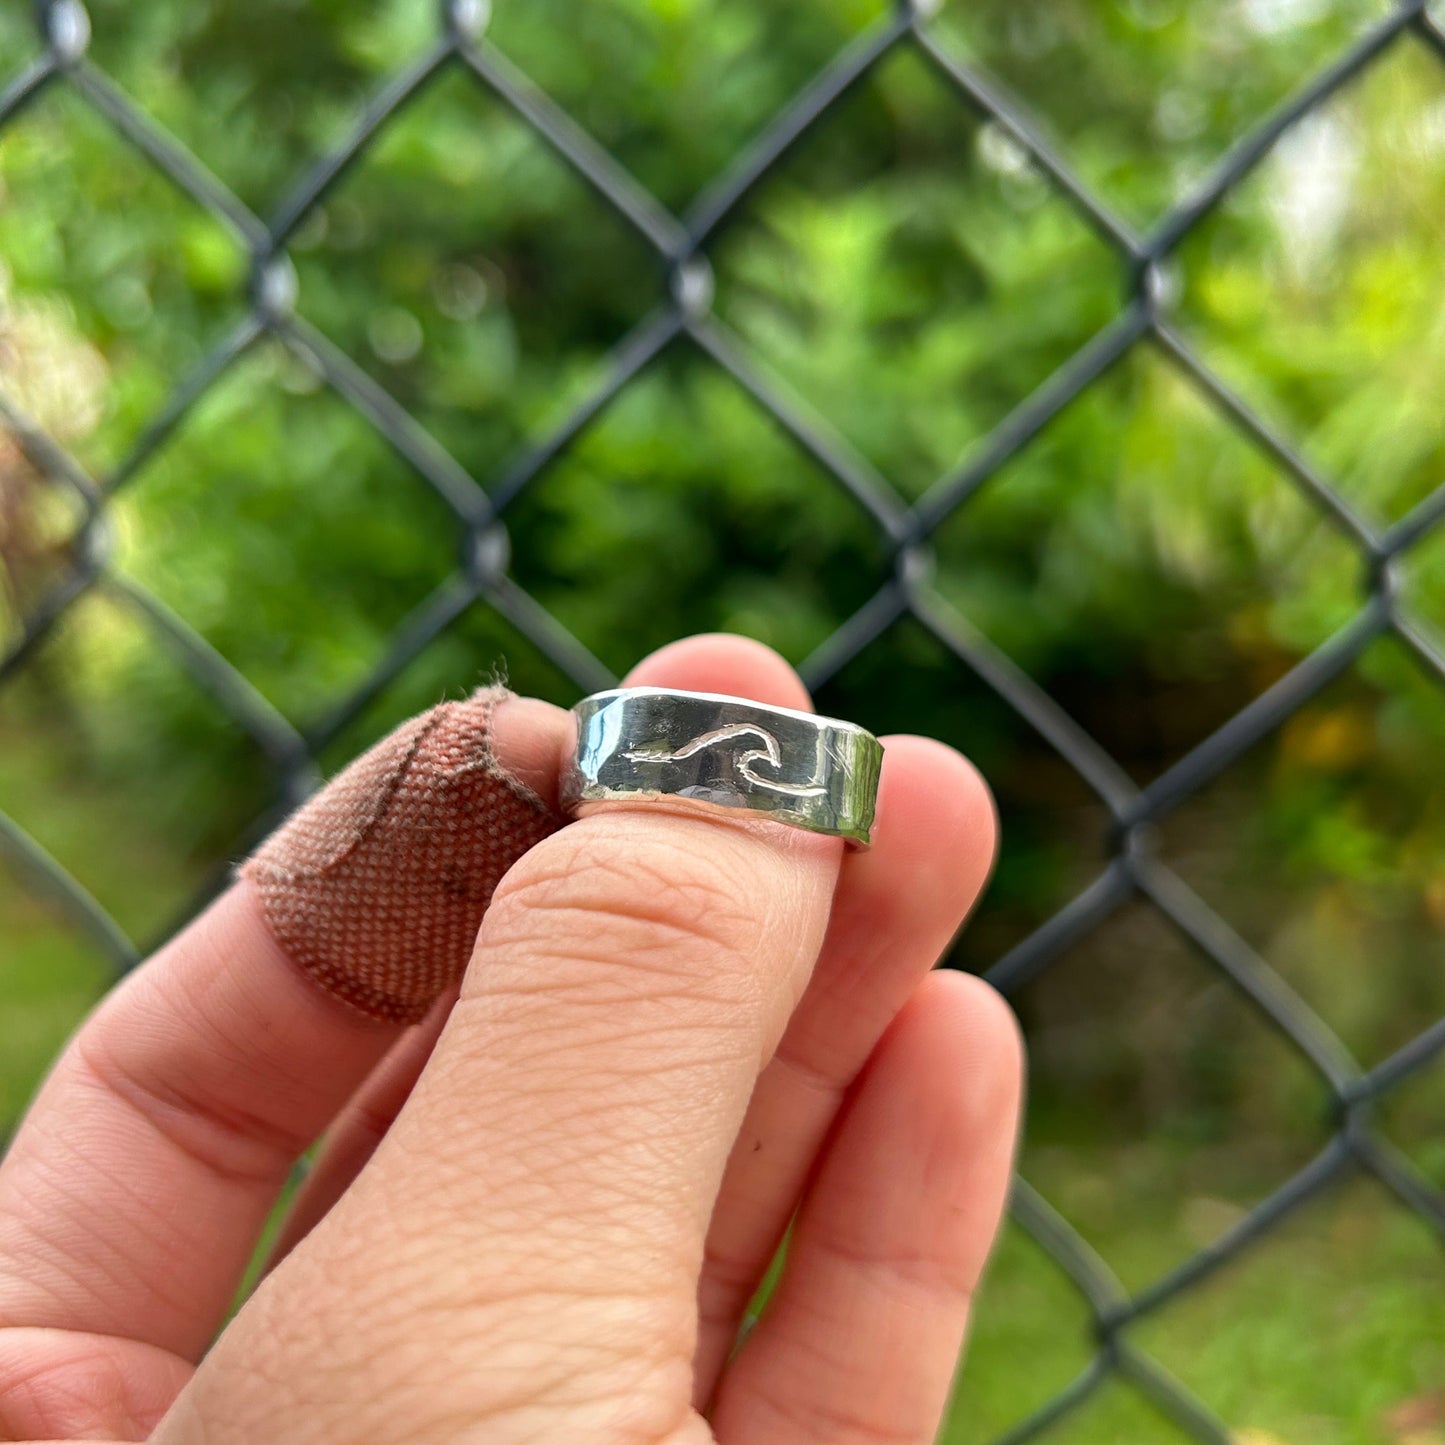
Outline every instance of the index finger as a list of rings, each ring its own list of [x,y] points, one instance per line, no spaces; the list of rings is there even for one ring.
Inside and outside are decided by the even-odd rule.
[[[272,1206],[294,1163],[386,1052],[401,1025],[368,1017],[309,979],[278,942],[251,881],[240,882],[107,998],[73,1038],[40,1091],[0,1170],[0,1326],[68,1330],[142,1341],[193,1360],[209,1345],[224,1316]],[[555,786],[556,759],[568,723],[562,709],[508,695],[496,708],[494,748],[500,763],[542,790]],[[495,858],[495,882],[512,857]]]

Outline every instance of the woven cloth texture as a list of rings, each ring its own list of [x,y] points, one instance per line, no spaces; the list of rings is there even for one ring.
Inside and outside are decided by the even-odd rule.
[[[305,973],[344,1002],[373,1017],[402,1022],[418,1021],[437,997],[460,978],[467,965],[482,917],[499,880],[515,860],[564,821],[497,762],[490,745],[492,715],[509,690],[493,685],[463,702],[444,703],[408,721],[355,761],[275,832],[238,871],[257,887],[269,925],[284,950]]]

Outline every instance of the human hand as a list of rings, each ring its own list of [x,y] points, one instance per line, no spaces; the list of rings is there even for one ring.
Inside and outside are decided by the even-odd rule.
[[[1020,1094],[1021,1050],[1008,1008],[978,979],[929,970],[980,891],[992,862],[996,826],[988,791],[970,766],[941,743],[888,737],[872,850],[844,855],[840,842],[764,821],[607,805],[542,840],[514,863],[493,896],[461,987],[410,1028],[365,1017],[308,981],[277,944],[251,882],[241,882],[102,1003],[54,1068],[0,1170],[0,1440],[153,1439],[163,1445],[579,1441],[658,1445],[927,1445],[945,1403],[972,1293],[996,1230],[1009,1176]],[[675,643],[640,664],[628,682],[730,693],[788,707],[807,706],[799,680],[773,652],[732,637]],[[494,754],[544,798],[554,791],[568,719],[549,704],[511,697],[495,712]],[[209,1349],[294,1160],[324,1131],[325,1143],[279,1239],[276,1267]],[[747,1307],[795,1211],[786,1266],[760,1322],[732,1353]]]

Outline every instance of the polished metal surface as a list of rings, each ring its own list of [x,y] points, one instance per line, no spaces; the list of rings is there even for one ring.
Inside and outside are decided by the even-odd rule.
[[[569,811],[585,801],[682,798],[709,808],[746,809],[793,826],[842,837],[863,848],[869,844],[883,751],[878,739],[855,724],[714,694],[646,687],[610,690],[586,697],[572,709],[577,722],[576,752],[562,780],[562,803]]]

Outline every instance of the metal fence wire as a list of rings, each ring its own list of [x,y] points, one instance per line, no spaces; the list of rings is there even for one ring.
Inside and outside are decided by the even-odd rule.
[[[258,836],[318,782],[315,756],[439,633],[473,604],[493,607],[583,691],[614,683],[607,669],[508,575],[507,509],[670,344],[687,337],[751,396],[872,519],[893,560],[890,579],[800,667],[809,686],[824,684],[901,618],[913,617],[1078,773],[1112,818],[1111,855],[1097,878],[992,967],[989,977],[1006,995],[1019,989],[1130,901],[1145,900],[1267,1020],[1313,1070],[1332,1108],[1333,1133],[1320,1153],[1217,1240],[1138,1293],[1127,1293],[1092,1249],[1025,1181],[1016,1186],[1012,1216],[1053,1259],[1087,1304],[1096,1340],[1091,1363],[1069,1386],[1002,1437],[1012,1443],[1036,1437],[1113,1379],[1128,1384],[1191,1438],[1223,1445],[1227,1425],[1130,1338],[1130,1329],[1254,1245],[1328,1186],[1363,1171],[1445,1239],[1445,1197],[1375,1126],[1374,1105],[1445,1050],[1445,1018],[1366,1071],[1294,989],[1149,848],[1149,828],[1288,719],[1386,633],[1399,639],[1429,679],[1445,685],[1445,657],[1397,605],[1397,560],[1445,519],[1445,483],[1390,526],[1375,527],[1204,363],[1168,318],[1162,266],[1179,244],[1257,166],[1286,131],[1411,34],[1445,62],[1445,31],[1420,0],[1404,0],[1234,145],[1203,181],[1147,234],[1138,234],[1077,178],[1018,103],[934,37],[927,0],[901,4],[834,57],[769,123],[684,215],[673,215],[486,39],[486,0],[446,0],[432,49],[377,90],[338,147],[301,175],[268,219],[257,216],[87,58],[89,20],[80,0],[39,0],[34,9],[44,48],[0,89],[0,130],[18,123],[30,103],[53,86],[70,88],[125,141],[238,238],[252,260],[246,318],[189,372],[111,475],[94,477],[1,395],[0,420],[34,469],[78,498],[86,519],[70,570],[24,617],[18,641],[0,661],[0,687],[13,678],[69,607],[94,588],[124,593],[165,648],[258,743],[275,770],[275,805],[255,825]],[[850,446],[752,365],[745,348],[713,313],[708,243],[761,181],[888,56],[903,48],[919,54],[973,112],[1009,137],[1120,260],[1128,280],[1116,317],[1000,422],[961,466],[910,507]],[[1357,550],[1368,581],[1358,613],[1323,644],[1143,789],[1028,675],[959,616],[930,586],[930,535],[1058,413],[1146,339],[1174,364],[1223,419],[1259,449]],[[347,355],[298,315],[287,242],[388,123],[445,72],[465,71],[524,122],[656,251],[669,282],[652,312],[616,346],[596,387],[547,436],[482,486]],[[294,349],[447,501],[469,541],[463,564],[401,626],[376,671],[311,731],[296,731],[184,621],[111,566],[105,513],[110,494],[141,472],[231,363],[267,333]],[[59,902],[69,918],[123,970],[136,961],[137,948],[74,876],[1,812],[0,854]]]

